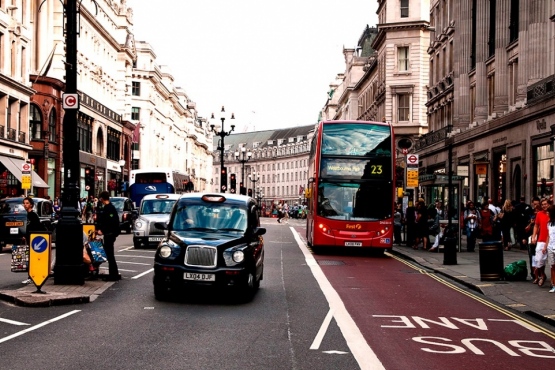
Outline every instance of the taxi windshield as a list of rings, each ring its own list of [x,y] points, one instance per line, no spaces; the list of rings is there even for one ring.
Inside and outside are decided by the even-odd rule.
[[[153,199],[151,200],[143,200],[141,205],[140,214],[144,215],[157,214],[167,214],[171,213],[172,207],[176,201],[175,199],[169,200],[171,199]]]
[[[172,225],[172,230],[177,231],[212,231],[239,232],[244,233],[247,228],[247,211],[239,207],[220,203],[209,203],[207,204],[179,204],[174,217]]]

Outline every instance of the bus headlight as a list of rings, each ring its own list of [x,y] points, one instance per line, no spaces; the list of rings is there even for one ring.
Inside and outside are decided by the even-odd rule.
[[[385,235],[389,230],[390,229],[389,226],[385,226],[384,228],[379,231],[378,232],[377,234],[378,236]]]
[[[321,222],[318,226],[318,227],[324,234],[331,235],[331,229],[326,225],[322,223]]]

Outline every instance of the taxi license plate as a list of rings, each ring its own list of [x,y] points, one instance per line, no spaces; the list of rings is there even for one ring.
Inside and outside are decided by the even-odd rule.
[[[24,225],[24,222],[22,221],[17,221],[13,222],[6,222],[5,225],[7,227],[19,227]]]
[[[184,278],[185,280],[202,281],[215,281],[215,274],[211,274],[191,273],[184,273]]]
[[[149,241],[162,241],[163,237],[149,237]]]
[[[356,247],[362,247],[362,242],[345,242],[345,246]]]

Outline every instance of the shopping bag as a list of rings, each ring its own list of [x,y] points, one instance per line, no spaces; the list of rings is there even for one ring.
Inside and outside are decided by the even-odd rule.
[[[107,262],[107,257],[101,241],[90,241],[89,244],[92,256],[92,262],[98,264],[100,264],[104,262]]]
[[[30,250],[29,245],[12,245],[12,251],[11,272],[28,272],[29,266],[29,262]]]
[[[506,280],[519,281],[523,281],[527,279],[528,274],[526,260],[518,260],[507,265],[504,270],[505,274]]]

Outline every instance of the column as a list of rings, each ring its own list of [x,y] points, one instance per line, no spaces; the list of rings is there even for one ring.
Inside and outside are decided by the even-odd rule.
[[[508,32],[510,17],[510,0],[498,0],[497,3],[496,25],[495,46],[495,81],[494,112],[499,116],[504,114],[504,112],[508,112],[508,89],[509,85],[508,62],[506,48],[509,42],[509,32]]]
[[[475,116],[475,121],[480,124],[487,119],[488,113],[488,90],[486,61],[488,58],[488,42],[489,5],[489,1],[477,1],[476,22],[476,67],[475,71],[476,89]]]
[[[470,92],[468,74],[470,68],[471,38],[471,1],[456,1],[454,4],[454,17],[456,28],[453,42],[454,74],[454,100],[458,103],[454,106],[453,123],[453,129],[462,128],[467,128],[470,121]]]

